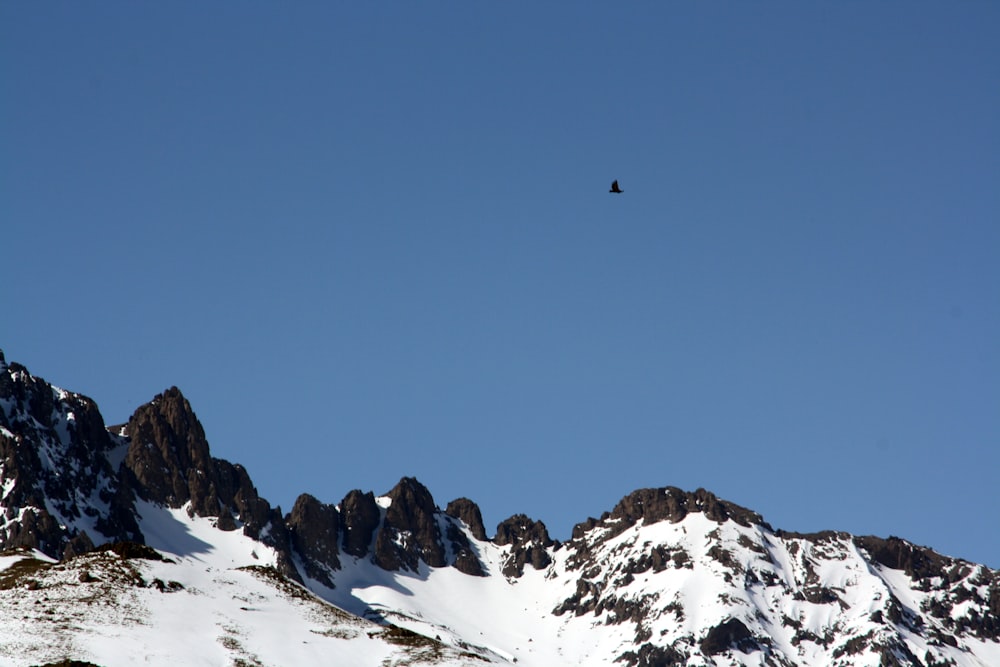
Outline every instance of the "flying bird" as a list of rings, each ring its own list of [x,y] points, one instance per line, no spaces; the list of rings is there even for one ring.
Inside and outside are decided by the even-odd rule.
[[[624,192],[619,187],[618,181],[614,180],[611,185],[611,190],[610,188],[609,192],[613,193],[617,193],[619,194]]]

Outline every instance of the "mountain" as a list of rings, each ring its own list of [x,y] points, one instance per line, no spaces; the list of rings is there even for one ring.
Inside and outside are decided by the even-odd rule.
[[[204,431],[183,393],[172,387],[138,409],[126,424],[108,427],[93,400],[51,385],[0,355],[0,666],[75,664],[115,667],[125,665],[470,665],[666,667],[676,665],[911,665],[1000,666],[1000,572],[898,539],[829,532],[802,534],[773,529],[760,515],[700,489],[692,492],[669,486],[631,492],[607,513],[576,525],[568,542],[553,541],[543,523],[519,514],[500,523],[490,537],[476,503],[463,497],[440,508],[425,485],[406,477],[384,495],[353,489],[335,504],[302,494],[287,515],[261,497],[243,466],[212,457]]]

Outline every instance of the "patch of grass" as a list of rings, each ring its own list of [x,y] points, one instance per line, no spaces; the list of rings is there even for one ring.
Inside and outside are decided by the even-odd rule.
[[[41,586],[34,577],[40,576],[54,565],[31,557],[25,557],[0,573],[0,590],[7,590],[24,587],[36,589]]]
[[[247,652],[243,646],[234,635],[238,634],[238,630],[234,628],[224,627],[224,629],[228,634],[219,638],[219,642],[224,648],[233,653],[238,654],[233,659],[233,667],[263,667],[263,663],[255,656]]]
[[[358,635],[358,633],[346,629],[329,628],[321,630],[310,629],[310,632],[320,636],[344,640],[348,640],[355,639]]]
[[[269,581],[279,590],[290,597],[302,600],[313,601],[315,597],[308,590],[292,581],[282,574],[276,568],[269,566],[250,565],[237,568],[240,570],[250,572],[260,579]]]
[[[455,649],[447,646],[441,642],[401,627],[393,625],[383,626],[383,631],[380,636],[389,643],[409,649],[407,652],[409,657],[405,661],[392,664],[401,666],[433,661],[439,661],[445,658],[447,653],[454,655]],[[489,662],[485,658],[469,650],[457,650],[458,655],[463,658],[486,662]],[[468,646],[460,644],[460,649]]]
[[[164,561],[172,563],[175,562],[166,558],[154,549],[143,544],[127,541],[108,543],[101,546],[94,550],[94,552],[112,552],[126,559],[140,559],[156,561]]]
[[[227,635],[220,638],[219,642],[222,646],[228,650],[236,652],[242,651],[242,646],[238,640],[235,637]]]
[[[402,646],[413,647],[441,647],[440,643],[407,629],[397,626],[391,625],[386,627],[381,636],[391,643]]]

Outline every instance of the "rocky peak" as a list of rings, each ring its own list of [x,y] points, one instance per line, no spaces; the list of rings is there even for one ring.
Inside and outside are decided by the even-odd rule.
[[[525,564],[530,563],[536,569],[543,569],[552,562],[548,549],[556,544],[550,537],[544,524],[540,521],[536,521],[523,514],[517,514],[501,522],[497,527],[494,543],[500,546],[511,545],[511,550],[502,569],[504,575],[508,577],[519,577],[523,575]]]
[[[172,387],[135,411],[124,431],[132,441],[125,461],[139,483],[142,496],[147,500],[173,507],[181,507],[195,496],[193,505],[197,514],[204,516],[218,516],[220,509],[215,498],[208,498],[202,487],[212,482],[205,475],[214,469],[204,431],[187,400],[177,387]]]
[[[243,533],[255,539],[260,539],[265,527],[269,527],[264,541],[279,552],[279,568],[288,575],[297,578],[297,573],[291,563],[287,532],[280,510],[272,509],[268,502],[258,494],[246,470],[240,465],[212,457],[203,428],[188,401],[177,387],[172,387],[135,411],[123,431],[130,441],[125,463],[130,472],[138,494],[146,500],[174,508],[181,507],[190,502],[189,512],[194,515],[217,518],[217,526],[222,530],[236,530],[238,519],[243,525]]]
[[[581,538],[592,529],[599,526],[606,530],[605,537],[611,538],[642,520],[646,526],[662,521],[681,522],[689,513],[700,512],[710,519],[719,523],[731,520],[743,526],[759,525],[768,526],[760,515],[733,503],[720,499],[712,493],[704,489],[688,492],[676,487],[638,489],[621,499],[612,511],[604,513],[600,520],[591,518],[575,526],[572,533],[573,540]]]
[[[172,387],[136,410],[124,430],[131,441],[125,463],[135,477],[140,495],[147,500],[176,508],[190,502],[193,514],[206,517],[218,517],[220,528],[227,530],[235,529],[234,516],[245,524],[245,532],[255,538],[271,518],[271,506],[257,492],[245,468],[221,459],[213,458],[202,426],[188,401],[176,387]]]
[[[390,503],[385,512],[385,516],[376,538],[374,561],[386,570],[417,570],[420,560],[432,567],[444,567],[447,563],[440,530],[437,519],[437,508],[429,491],[417,479],[405,477],[387,495]]]
[[[446,538],[450,541],[451,550],[455,554],[454,567],[464,573],[475,576],[485,576],[485,571],[466,533],[461,528],[462,524],[468,528],[475,540],[486,541],[486,535],[479,506],[468,498],[460,498],[450,502],[447,506],[445,513],[449,518]]]
[[[463,497],[454,500],[448,503],[445,512],[447,515],[460,520],[467,525],[476,540],[487,541],[487,537],[481,513],[479,506],[471,500]]]

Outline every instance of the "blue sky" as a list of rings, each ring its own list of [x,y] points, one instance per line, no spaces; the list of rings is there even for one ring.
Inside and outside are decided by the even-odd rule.
[[[335,503],[354,487],[384,493],[406,474],[427,484],[440,504],[465,495],[481,504],[488,527],[519,511],[545,521],[556,538],[640,486],[702,487],[760,512],[777,528],[901,536],[952,555],[1000,566],[1000,112],[1000,7],[995,3],[470,3],[6,3],[0,4],[0,306],[0,344],[7,356],[59,386],[90,395],[113,424],[172,384],[189,396],[216,456],[245,464],[262,495],[287,510],[301,491]],[[607,194],[613,178],[626,193]]]

